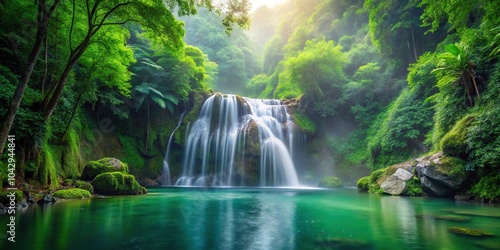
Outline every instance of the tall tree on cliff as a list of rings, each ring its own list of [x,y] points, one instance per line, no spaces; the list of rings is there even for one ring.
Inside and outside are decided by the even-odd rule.
[[[215,11],[224,16],[223,23],[229,32],[233,23],[245,27],[249,21],[248,12],[250,7],[248,0],[228,0],[221,3],[210,0],[109,0],[64,1],[54,0],[51,5],[45,0],[39,0],[34,2],[38,10],[37,19],[38,25],[35,40],[32,51],[29,56],[7,114],[0,130],[0,154],[3,153],[5,144],[23,95],[32,73],[46,37],[47,27],[55,11],[68,11],[71,18],[71,24],[68,31],[69,47],[70,52],[65,65],[50,89],[46,93],[41,106],[46,119],[50,118],[60,99],[69,76],[73,68],[92,42],[96,42],[94,37],[103,27],[111,25],[122,25],[128,22],[137,22],[149,32],[151,38],[156,42],[176,49],[183,45],[182,39],[184,34],[182,23],[175,19],[173,12],[177,10],[179,16],[196,14],[196,6],[203,6]],[[64,3],[66,8],[56,8]]]

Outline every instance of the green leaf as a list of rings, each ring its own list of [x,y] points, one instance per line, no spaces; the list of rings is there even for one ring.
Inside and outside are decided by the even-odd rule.
[[[167,104],[165,100],[163,98],[157,97],[152,97],[152,100],[156,103],[162,108],[165,109]]]
[[[167,93],[166,92],[163,96],[165,99],[176,105],[178,105],[179,99],[175,96],[171,94]]]
[[[459,56],[460,52],[460,49],[454,44],[447,44],[449,45],[445,45],[445,50],[455,56]]]

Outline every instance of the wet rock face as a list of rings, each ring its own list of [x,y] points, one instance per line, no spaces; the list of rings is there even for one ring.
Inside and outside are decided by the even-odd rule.
[[[258,126],[255,121],[251,121],[246,129],[246,138],[244,147],[245,149],[244,155],[237,161],[238,167],[238,176],[242,181],[241,185],[250,186],[259,186],[260,170],[260,145],[259,130]]]
[[[435,196],[443,197],[452,196],[460,189],[462,184],[464,180],[462,176],[458,174],[451,173],[443,171],[442,164],[443,155],[441,152],[435,154],[429,158],[421,158],[417,159],[417,164],[416,169],[422,185],[423,190],[430,195]]]

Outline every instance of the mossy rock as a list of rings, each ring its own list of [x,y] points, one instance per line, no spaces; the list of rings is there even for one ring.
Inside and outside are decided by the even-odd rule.
[[[81,179],[87,181],[91,181],[100,174],[108,172],[121,172],[127,174],[128,172],[128,165],[115,158],[104,158],[102,159],[88,162],[85,166],[82,173]]]
[[[320,247],[322,248],[320,249],[373,249],[374,247],[373,245],[366,241],[357,239],[335,238],[327,238],[329,239],[317,240],[315,241],[316,245]]]
[[[453,176],[463,178],[466,176],[466,162],[460,159],[461,158],[443,156],[440,160],[440,164],[436,165],[436,169],[444,174],[451,176]]]
[[[343,185],[341,180],[339,178],[332,176],[328,177],[326,177],[321,180],[318,185],[319,187],[328,188],[337,188],[342,186]]]
[[[104,195],[131,195],[146,194],[147,190],[143,187],[136,181],[134,176],[129,174],[125,174],[121,172],[107,172],[98,175],[92,182],[95,192]]]
[[[467,228],[457,227],[452,227],[448,229],[450,232],[455,234],[469,236],[473,237],[477,237],[494,236],[493,234],[486,232],[480,230]]]
[[[368,192],[371,184],[370,180],[370,176],[367,176],[363,177],[357,181],[357,185],[358,191],[363,192]]]
[[[53,196],[57,198],[66,199],[81,199],[90,198],[91,196],[90,192],[86,190],[78,188],[70,188],[72,189],[59,190],[54,193]]]
[[[448,156],[456,157],[462,159],[466,159],[467,157],[466,152],[467,148],[467,144],[466,140],[468,128],[469,128],[474,120],[475,116],[473,115],[467,115],[456,123],[452,129],[448,133],[444,135],[440,142],[440,146],[444,154]]]
[[[470,217],[451,215],[434,215],[420,214],[415,216],[418,218],[422,218],[421,219],[425,218],[429,218],[437,220],[451,221],[456,222],[468,222],[472,219]]]
[[[95,192],[94,191],[94,189],[92,185],[91,184],[91,183],[84,181],[78,180],[74,182],[74,186],[77,188],[83,189],[89,191],[91,193]]]

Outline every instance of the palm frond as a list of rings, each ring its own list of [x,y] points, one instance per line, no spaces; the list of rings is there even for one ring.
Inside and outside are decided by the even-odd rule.
[[[152,96],[152,100],[156,103],[162,108],[165,109],[167,107],[167,103],[164,99],[157,96],[153,97]]]
[[[141,62],[141,63],[153,68],[157,70],[162,70],[163,72],[164,68],[154,62],[149,58],[143,58]]]

